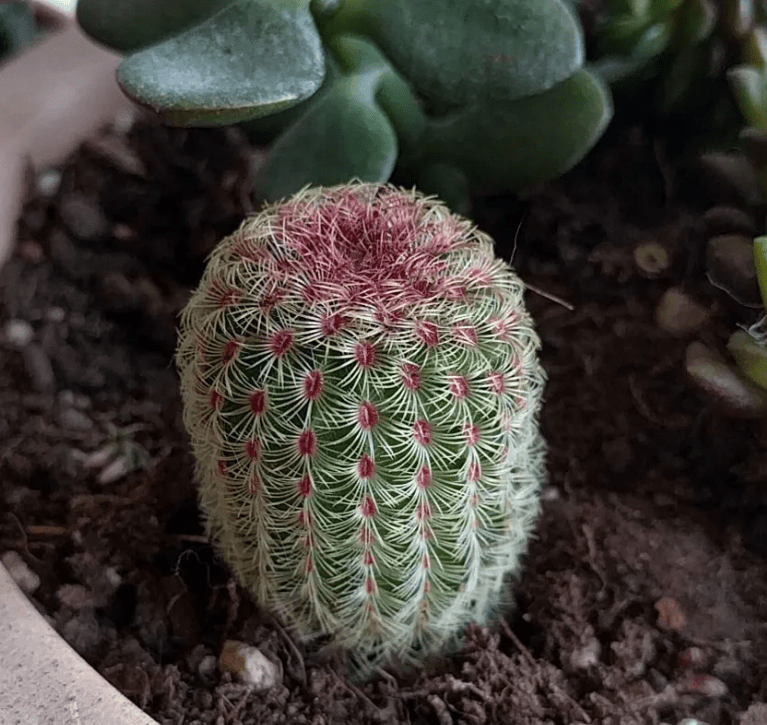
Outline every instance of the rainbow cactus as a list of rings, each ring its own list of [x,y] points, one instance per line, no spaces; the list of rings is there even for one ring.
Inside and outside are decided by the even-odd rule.
[[[504,262],[494,257],[491,239],[435,200],[389,186],[354,184],[307,190],[282,203],[268,206],[215,248],[200,284],[183,313],[178,354],[188,431],[198,460],[201,503],[222,554],[257,602],[278,615],[302,641],[324,639],[362,676],[381,663],[413,664],[455,642],[469,621],[488,623],[503,603],[509,576],[517,570],[538,510],[545,450],[536,423],[545,378],[536,356],[539,343],[523,304],[523,284]]]

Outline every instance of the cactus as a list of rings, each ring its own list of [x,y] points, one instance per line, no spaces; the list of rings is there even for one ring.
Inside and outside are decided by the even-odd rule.
[[[304,191],[284,202],[267,207],[217,246],[182,318],[177,359],[182,383],[185,421],[197,460],[201,504],[225,560],[259,603],[278,615],[302,641],[328,640],[326,647],[343,653],[357,675],[383,663],[414,664],[460,640],[461,629],[471,620],[487,623],[504,603],[510,575],[516,573],[537,513],[545,450],[536,423],[545,378],[537,359],[538,340],[523,305],[523,285],[508,266],[493,255],[492,240],[434,199],[388,186],[361,183]]]
[[[77,14],[82,27],[93,37],[128,54],[118,69],[118,83],[131,98],[157,112],[164,121],[177,125],[212,125],[246,121],[252,133],[275,143],[256,182],[256,193],[261,200],[275,201],[309,184],[329,186],[355,179],[382,183],[392,176],[441,195],[457,208],[466,209],[469,187],[482,193],[523,189],[563,173],[583,157],[601,135],[613,111],[608,90],[600,80],[583,68],[583,39],[577,16],[564,0],[260,0],[78,0]]]

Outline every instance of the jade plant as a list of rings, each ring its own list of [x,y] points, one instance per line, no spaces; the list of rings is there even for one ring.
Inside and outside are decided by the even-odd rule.
[[[201,504],[222,554],[256,602],[279,616],[298,638],[344,656],[354,674],[364,676],[379,664],[414,665],[460,641],[461,630],[472,620],[488,624],[507,602],[509,579],[518,569],[538,510],[544,451],[537,420],[545,378],[536,356],[539,342],[523,304],[523,284],[506,263],[494,257],[492,240],[434,198],[384,185],[357,183],[303,191],[284,202],[268,205],[217,246],[183,314],[177,359],[182,382],[185,421],[197,460]]]
[[[36,26],[33,14],[27,2],[23,0],[16,0],[0,4],[0,62],[4,61],[24,47],[32,43],[36,33]]]
[[[76,9],[79,22],[92,37],[127,54],[116,75],[121,88],[138,103],[154,110],[170,125],[209,125],[248,121],[253,132],[275,140],[256,185],[261,199],[278,200],[308,184],[331,185],[355,179],[383,183],[392,176],[442,195],[460,207],[470,189],[485,192],[517,190],[559,175],[580,160],[601,134],[611,115],[610,93],[598,78],[583,68],[583,41],[579,20],[567,0],[217,0],[80,0]]]

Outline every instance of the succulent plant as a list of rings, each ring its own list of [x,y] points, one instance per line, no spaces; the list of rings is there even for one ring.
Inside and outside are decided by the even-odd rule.
[[[604,84],[583,67],[583,40],[578,18],[566,0],[270,0],[121,0],[78,0],[77,13],[82,27],[96,39],[128,54],[116,74],[123,91],[139,103],[156,111],[168,124],[210,125],[257,119],[252,132],[276,139],[256,187],[261,199],[278,200],[308,184],[331,185],[357,178],[370,182],[384,182],[392,175],[438,193],[460,207],[470,187],[485,192],[516,190],[556,176],[578,162],[600,136],[611,115],[610,96]]]
[[[288,201],[266,207],[218,245],[183,314],[177,357],[184,399],[184,418],[197,460],[201,504],[222,554],[257,602],[278,615],[304,641],[326,640],[329,649],[342,652],[359,676],[381,663],[413,664],[459,640],[462,628],[472,620],[486,623],[505,605],[509,579],[517,570],[538,510],[544,449],[537,422],[545,376],[537,360],[538,339],[523,305],[523,285],[506,263],[494,257],[492,240],[438,201],[389,186],[362,183],[303,191]]]
[[[743,63],[751,63],[763,54],[766,40],[767,4],[764,0],[605,0],[596,22],[590,52],[593,62],[589,67],[610,83],[618,96],[634,96],[658,118],[681,118],[680,136],[690,138],[693,128],[719,141],[730,138],[733,129],[737,133],[741,120],[727,86],[731,70]]]
[[[749,326],[743,325],[730,336],[727,347],[732,359],[728,360],[714,349],[699,341],[691,342],[686,351],[685,368],[691,379],[721,411],[729,415],[746,418],[767,418],[767,320],[763,308],[761,319]],[[735,292],[738,287],[751,287],[742,283],[754,280],[743,269],[745,260],[736,260],[744,250],[740,247],[746,241],[735,235],[726,235],[712,238],[709,243],[709,258],[713,247],[719,258],[718,264],[723,267],[716,275],[727,272],[726,266],[735,262],[741,267],[741,285],[721,285],[714,277],[709,259],[709,279],[735,299],[740,301]],[[754,270],[763,305],[767,306],[767,235],[755,239],[753,243]],[[738,277],[730,273],[729,277],[732,281]]]

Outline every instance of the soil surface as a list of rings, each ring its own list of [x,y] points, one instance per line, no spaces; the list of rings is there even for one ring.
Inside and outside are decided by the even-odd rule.
[[[696,392],[684,376],[684,349],[697,337],[721,348],[736,324],[756,321],[758,310],[739,305],[706,280],[704,259],[711,223],[702,216],[717,199],[688,184],[685,168],[667,161],[661,144],[638,129],[614,130],[576,171],[521,200],[509,196],[476,202],[476,218],[531,287],[527,298],[543,341],[543,361],[550,378],[541,422],[551,449],[538,529],[516,589],[517,609],[492,631],[470,627],[464,650],[405,679],[382,672],[369,684],[353,685],[337,667],[318,663],[240,589],[203,535],[173,361],[177,317],[213,244],[255,207],[248,190],[262,154],[237,130],[168,130],[142,118],[93,138],[61,169],[32,177],[14,256],[0,276],[0,553],[14,550],[41,580],[31,598],[73,647],[119,689],[162,724],[464,724],[677,723],[688,717],[710,725],[767,723],[767,437],[761,421],[727,419]],[[280,666],[280,680],[264,692],[247,687],[216,665],[225,639],[247,641]],[[697,309],[672,336],[658,326],[655,308],[672,287]],[[729,217],[744,225],[761,223],[749,210]]]

